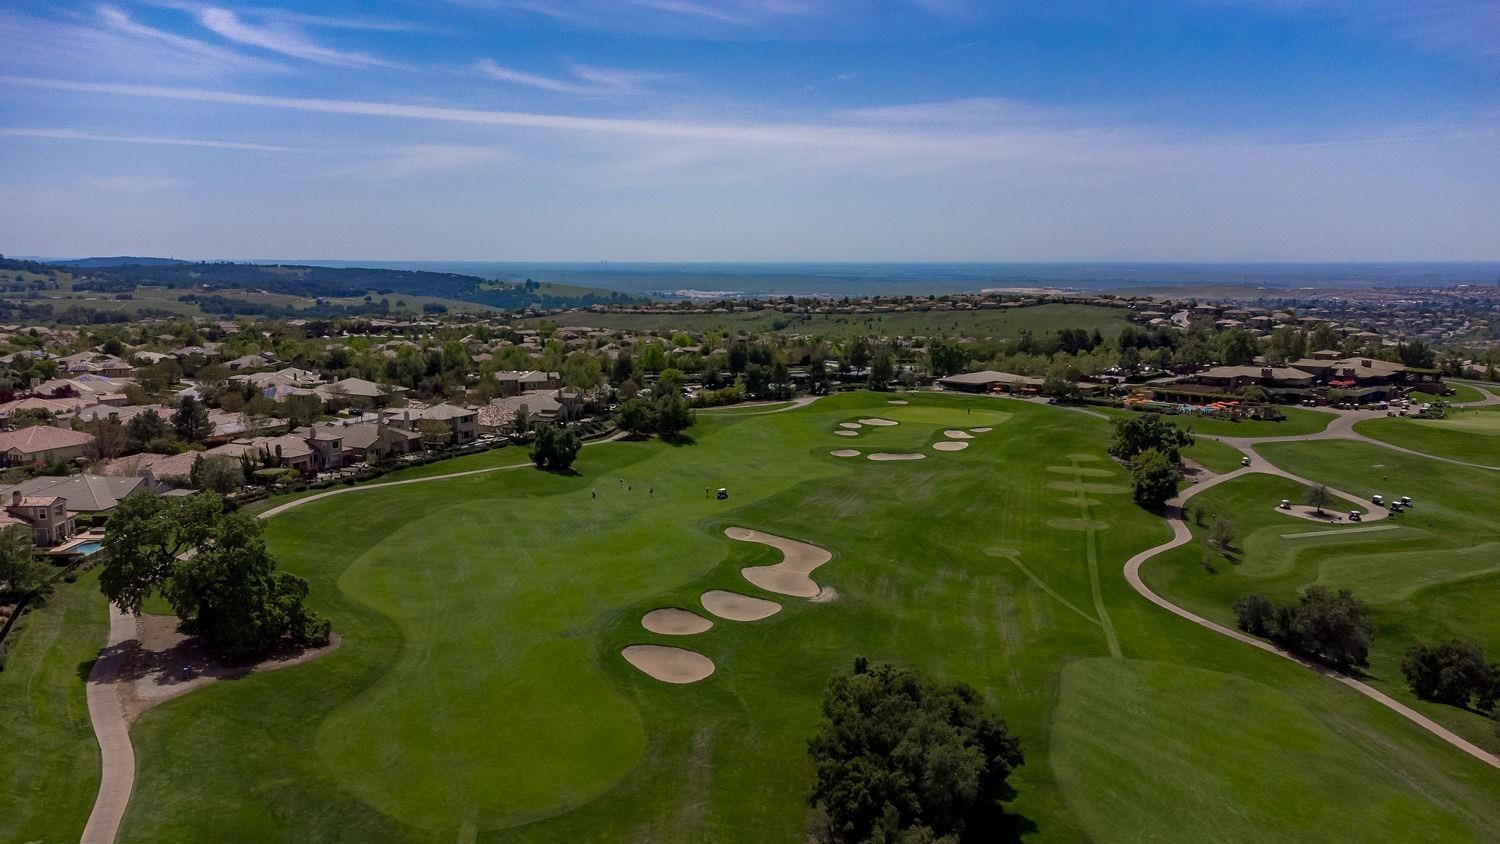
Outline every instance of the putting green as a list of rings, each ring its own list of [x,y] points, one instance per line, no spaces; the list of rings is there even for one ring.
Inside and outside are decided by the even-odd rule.
[[[1073,460],[1107,470],[1108,423],[1061,407],[917,392],[895,407],[882,394],[842,393],[782,414],[703,416],[682,442],[624,441],[589,446],[568,476],[522,468],[320,499],[269,521],[266,540],[286,568],[309,579],[311,600],[344,638],[339,650],[307,664],[206,687],[149,711],[132,728],[138,775],[120,841],[265,840],[801,840],[814,772],[806,754],[828,678],[863,654],[973,685],[1021,737],[1029,761],[1013,776],[1017,820],[1058,841],[1111,837],[1102,819],[1115,817],[1117,835],[1148,830],[1167,838],[1204,838],[1196,807],[1213,804],[1240,839],[1255,827],[1313,833],[1292,790],[1304,787],[1345,819],[1363,812],[1367,793],[1346,783],[1369,782],[1377,820],[1400,834],[1419,827],[1435,838],[1500,827],[1500,792],[1492,772],[1370,701],[1295,665],[1198,628],[1141,599],[1119,575],[1123,560],[1172,536],[1165,522],[1131,503],[1125,485],[1074,481],[1047,469]],[[724,592],[771,600],[740,573],[782,561],[778,550],[724,536],[734,525],[811,543],[836,555],[815,577],[837,600],[778,599],[779,612],[755,622],[720,621],[692,638],[649,632],[640,620],[661,607],[701,608],[703,595]],[[941,429],[997,426],[962,453],[889,466],[829,457],[838,421],[882,417],[902,425],[864,432],[891,453],[923,449]],[[683,685],[650,679],[622,655],[633,646],[683,646],[713,662],[713,674]],[[1415,523],[1460,506],[1414,483],[1422,513],[1385,536],[1416,544],[1490,518],[1474,509],[1429,528]],[[1412,598],[1463,624],[1486,624],[1486,605],[1439,585]],[[446,472],[513,464],[521,454],[506,449],[443,463]],[[1277,595],[1294,592],[1318,560],[1299,556]],[[23,753],[1,732],[0,753],[36,767],[53,756]],[[1171,666],[1141,679],[1110,653]],[[1120,792],[1154,790],[1135,816],[1120,808]],[[1138,717],[1112,720],[1101,704],[1116,693]],[[1193,811],[1179,820],[1168,797],[1184,787]],[[1204,697],[1205,677],[1232,679],[1225,695]],[[59,793],[89,793],[87,783],[49,778]],[[1310,767],[1302,779],[1280,776],[1288,758]],[[1079,741],[1115,742],[1121,752],[1095,752]],[[1454,491],[1483,500],[1460,474]],[[1282,745],[1313,738],[1304,757]],[[1220,753],[1224,731],[1244,745]],[[1186,569],[1201,573],[1196,543]],[[704,492],[729,487],[728,501]]]

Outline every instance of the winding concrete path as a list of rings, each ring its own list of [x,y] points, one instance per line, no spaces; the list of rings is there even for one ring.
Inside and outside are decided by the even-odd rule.
[[[1222,438],[1251,457],[1251,465],[1226,474],[1216,476],[1190,486],[1168,502],[1165,515],[1174,533],[1173,538],[1167,542],[1134,555],[1125,563],[1124,576],[1133,588],[1146,599],[1179,617],[1230,638],[1303,665],[1335,680],[1401,715],[1423,729],[1460,750],[1496,768],[1500,768],[1500,757],[1478,746],[1383,692],[1351,676],[1307,659],[1270,643],[1204,618],[1170,602],[1150,589],[1141,578],[1140,571],[1143,564],[1157,556],[1191,541],[1192,535],[1183,518],[1183,506],[1188,499],[1217,485],[1245,475],[1257,473],[1278,475],[1307,485],[1311,482],[1272,465],[1256,454],[1250,446],[1256,442],[1327,438],[1315,434],[1300,437],[1248,438]],[[1351,494],[1329,488],[1333,495],[1364,505],[1363,500]]]
[[[1330,410],[1325,408],[1323,412],[1330,412],[1336,415],[1323,430],[1307,434],[1265,437],[1241,437],[1198,434],[1194,435],[1226,443],[1250,454],[1254,445],[1270,443],[1339,439],[1358,442],[1414,456],[1446,463],[1490,471],[1500,471],[1500,467],[1469,462],[1435,455],[1376,439],[1355,431],[1354,427],[1360,422],[1387,417],[1387,411],[1365,410]],[[1470,408],[1500,404],[1500,397],[1486,392],[1486,398],[1477,402],[1458,404],[1453,406]]]
[[[101,751],[101,780],[95,803],[81,838],[82,844],[109,844],[115,840],[132,792],[135,773],[135,759],[128,733],[129,722],[115,684],[122,666],[126,644],[136,638],[135,617],[110,605],[110,637],[91,671],[86,687],[86,696],[92,727]],[[430,482],[530,467],[531,463],[516,464],[332,489],[282,504],[260,513],[257,518],[264,521],[298,507],[333,496],[383,488]],[[582,444],[588,446],[623,438],[624,432]]]
[[[823,397],[823,395],[807,395],[790,400],[762,402],[748,402],[712,408],[703,408],[698,412],[712,416],[717,415],[750,416],[787,412],[809,405]],[[787,404],[783,407],[774,407],[770,409],[750,412],[731,412],[746,408],[751,408],[766,405],[777,405]]]

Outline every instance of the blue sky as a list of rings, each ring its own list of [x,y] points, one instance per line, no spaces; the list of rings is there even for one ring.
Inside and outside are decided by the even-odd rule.
[[[1483,260],[1500,258],[1500,4],[1490,0],[1210,0],[995,2],[956,0],[402,0],[384,3],[54,2],[11,0],[0,16],[0,250],[10,254],[469,260]]]

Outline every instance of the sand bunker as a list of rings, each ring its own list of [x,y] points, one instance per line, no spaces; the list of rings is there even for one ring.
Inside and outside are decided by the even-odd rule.
[[[881,418],[865,418],[858,420],[860,424],[878,427],[884,427],[895,426],[899,424],[898,422]]]
[[[859,436],[857,432],[850,430],[839,430],[834,432],[837,435],[847,437],[852,437]]]
[[[910,403],[905,400],[888,400],[886,404],[893,405],[906,405]]]
[[[1339,510],[1339,505],[1335,504],[1324,508],[1322,515],[1317,513],[1316,508],[1305,505],[1292,505],[1290,509],[1275,508],[1279,513],[1325,524],[1355,524],[1348,517],[1349,507]],[[1362,515],[1360,523],[1376,521],[1383,519],[1387,516],[1389,511],[1382,507],[1372,507]]]
[[[840,427],[847,429],[857,429],[862,427],[861,423],[855,422],[842,422],[844,423],[839,423]]]
[[[832,456],[844,458],[855,457],[859,456],[862,453],[856,449],[838,449],[829,452]]]
[[[972,439],[972,435],[962,430],[951,429],[943,431],[945,436],[951,439],[964,440]]]
[[[621,649],[622,656],[635,667],[655,679],[672,684],[685,684],[699,681],[713,674],[715,666],[712,660],[702,654],[676,647],[653,645],[631,645]]]
[[[869,460],[880,462],[891,461],[904,461],[925,459],[925,455],[920,453],[888,453],[878,452],[868,455]]]
[[[933,444],[933,448],[939,451],[950,452],[961,451],[969,446],[969,442],[959,441],[941,441]]]
[[[700,600],[705,609],[713,615],[729,620],[746,622],[762,620],[782,610],[781,605],[775,602],[724,590],[712,590],[702,594]]]
[[[811,572],[831,559],[831,552],[814,545],[739,527],[726,528],[725,534],[734,540],[764,544],[776,549],[784,555],[782,562],[769,566],[741,568],[741,573],[749,582],[767,591],[796,597],[815,598],[821,589],[809,576]]]
[[[973,427],[968,430],[972,433],[988,433],[994,429],[991,427]]]
[[[667,635],[696,635],[707,631],[714,625],[711,621],[687,610],[676,608],[660,608],[647,613],[641,620],[642,627],[651,632]]]

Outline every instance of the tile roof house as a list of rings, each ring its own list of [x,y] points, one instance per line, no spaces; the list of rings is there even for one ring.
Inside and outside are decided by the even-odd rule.
[[[110,511],[123,500],[134,495],[159,492],[159,484],[152,478],[140,476],[80,474],[68,476],[39,476],[14,485],[0,485],[0,499],[15,494],[30,497],[55,497],[67,500],[67,510],[74,513],[93,513]]]
[[[51,547],[67,540],[76,530],[76,518],[68,511],[65,498],[56,497],[26,496],[18,490],[14,490],[0,513],[0,527],[19,525],[32,530],[33,542],[40,547]]]
[[[6,465],[40,464],[53,460],[72,460],[83,456],[87,447],[94,442],[94,437],[86,433],[45,425],[34,425],[20,430],[0,432],[0,457]]]
[[[381,416],[389,425],[408,431],[418,431],[420,421],[434,421],[441,422],[449,426],[449,443],[454,444],[462,444],[474,441],[478,438],[478,411],[473,409],[443,403],[425,407],[410,407],[385,410]]]

